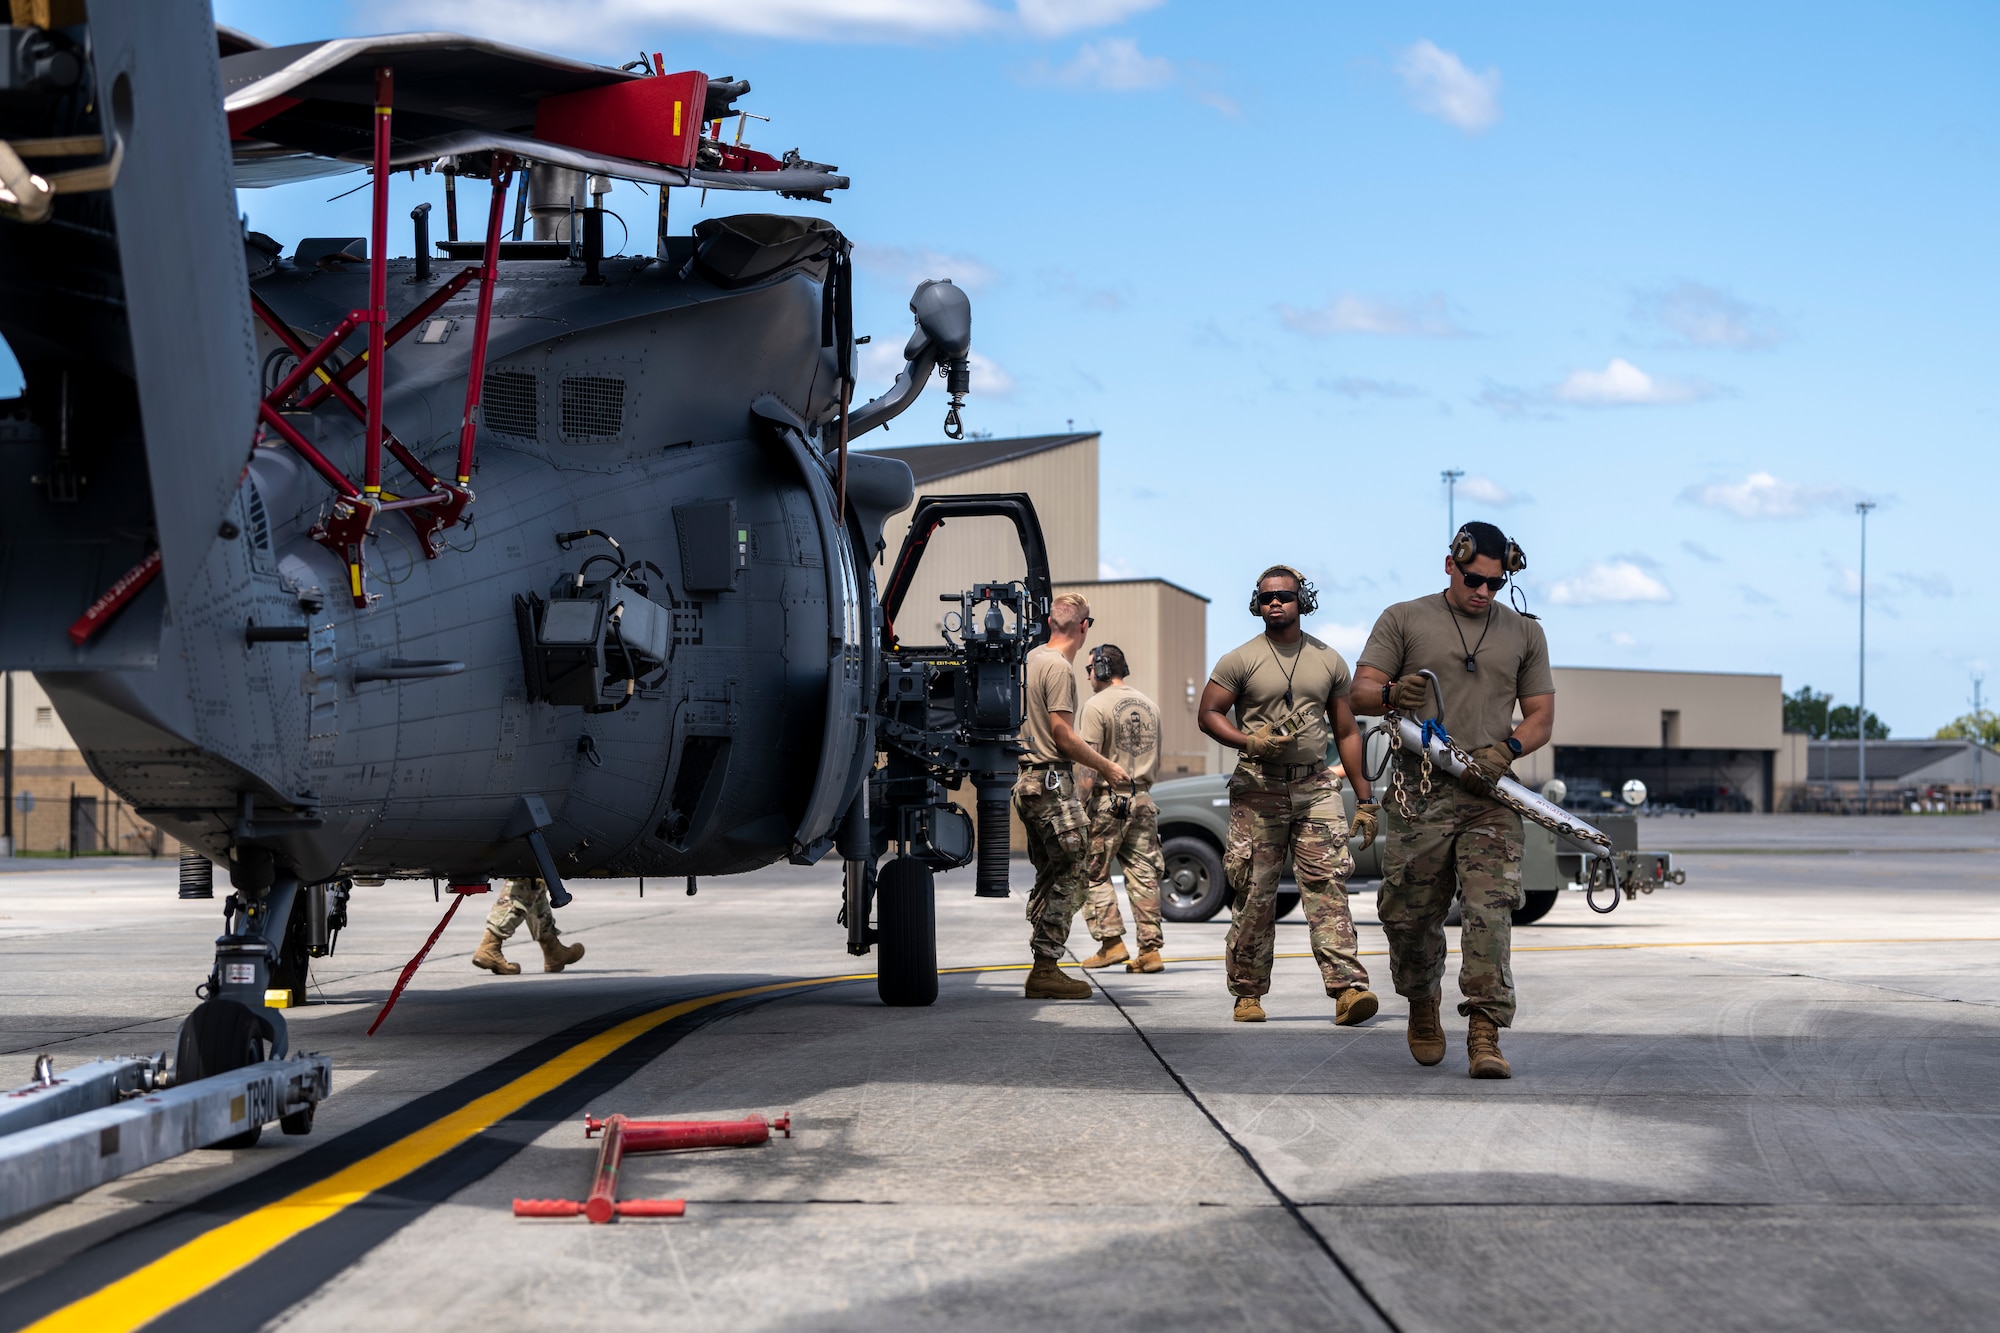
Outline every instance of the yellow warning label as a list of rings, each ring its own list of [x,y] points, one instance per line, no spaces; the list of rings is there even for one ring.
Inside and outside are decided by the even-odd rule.
[[[673,110],[673,134],[677,137],[682,134],[682,115],[683,103],[676,99]]]

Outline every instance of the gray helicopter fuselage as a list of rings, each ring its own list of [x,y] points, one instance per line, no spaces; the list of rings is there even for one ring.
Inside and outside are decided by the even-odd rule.
[[[93,769],[111,789],[217,861],[247,842],[270,847],[308,882],[351,876],[534,874],[515,819],[523,797],[540,797],[555,822],[543,831],[563,875],[724,874],[803,854],[848,797],[867,768],[840,713],[865,714],[859,643],[872,613],[866,561],[852,558],[862,524],[837,524],[818,437],[836,409],[833,349],[821,347],[822,270],[805,263],[761,283],[727,289],[676,263],[612,259],[596,287],[563,261],[504,261],[496,288],[469,519],[433,559],[404,513],[377,515],[366,548],[368,606],[354,606],[343,560],[308,534],[335,496],[297,454],[269,439],[253,451],[233,508],[189,594],[165,620],[155,669],[40,673]],[[516,600],[547,596],[607,544],[587,537],[562,550],[556,536],[587,528],[613,536],[671,620],[670,660],[615,712],[535,699]],[[436,313],[442,342],[405,338],[385,360],[384,423],[435,473],[454,473],[478,292],[476,281]],[[276,266],[251,286],[309,345],[366,300],[366,268]],[[729,587],[690,588],[684,562],[706,558],[675,507],[726,502],[741,540]],[[362,473],[362,422],[333,402],[288,419],[350,477]],[[407,262],[389,268],[391,323],[459,268],[441,261],[423,284]],[[259,328],[265,389],[281,378],[291,354]],[[246,641],[248,626],[305,628],[304,642]],[[407,496],[423,489],[385,458],[385,488]],[[871,473],[890,506],[909,477],[886,477]]]

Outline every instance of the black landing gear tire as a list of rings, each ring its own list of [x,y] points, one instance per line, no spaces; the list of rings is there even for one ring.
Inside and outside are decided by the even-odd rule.
[[[1166,839],[1162,846],[1165,869],[1161,889],[1161,912],[1165,920],[1177,922],[1201,922],[1214,917],[1229,900],[1230,894],[1225,878],[1220,852],[1206,840],[1192,836],[1178,836]]]
[[[1528,925],[1540,920],[1550,912],[1558,899],[1560,890],[1530,890],[1525,892],[1525,902],[1523,906],[1515,908],[1512,913],[1512,924],[1516,926]]]
[[[175,1083],[179,1085],[263,1062],[265,1058],[265,1038],[263,1028],[245,1007],[232,1001],[210,1000],[198,1006],[183,1023],[179,1036],[175,1068]],[[262,1125],[255,1125],[243,1132],[204,1146],[227,1149],[250,1148],[261,1139]]]
[[[879,873],[876,888],[878,996],[886,1006],[920,1007],[934,1004],[938,993],[935,929],[934,875],[931,868],[914,857],[896,857]]]

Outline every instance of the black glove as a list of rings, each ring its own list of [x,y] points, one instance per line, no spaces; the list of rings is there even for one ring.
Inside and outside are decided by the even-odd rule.
[[[1400,713],[1417,714],[1424,712],[1431,703],[1432,694],[1429,680],[1420,674],[1412,673],[1399,678],[1391,685],[1388,696],[1389,705]]]

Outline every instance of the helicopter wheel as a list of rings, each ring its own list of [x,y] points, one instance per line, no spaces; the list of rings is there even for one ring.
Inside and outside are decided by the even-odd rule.
[[[175,1085],[261,1063],[265,1057],[263,1031],[253,1016],[243,1006],[232,1001],[209,1000],[198,1006],[184,1021],[179,1036],[175,1068]],[[260,1140],[262,1125],[256,1125],[244,1131],[205,1146],[230,1149],[252,1147]]]
[[[916,1008],[934,1003],[938,993],[935,930],[934,877],[931,868],[914,857],[902,856],[892,860],[879,876],[876,889],[878,981],[878,995],[885,1005]]]

